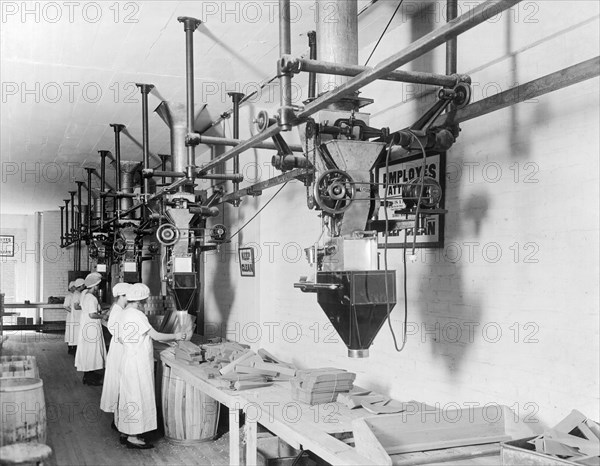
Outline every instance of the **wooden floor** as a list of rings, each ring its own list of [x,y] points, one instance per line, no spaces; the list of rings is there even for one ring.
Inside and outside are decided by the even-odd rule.
[[[53,456],[44,464],[57,465],[186,465],[229,465],[228,442],[226,436],[214,441],[192,446],[172,445],[163,438],[160,433],[155,433],[152,438],[155,448],[150,450],[136,450],[128,449],[120,444],[118,433],[111,429],[112,415],[101,411],[99,405],[102,387],[82,385],[82,372],[78,373],[74,367],[74,356],[67,353],[67,348],[62,334],[46,334],[30,332],[14,332],[2,346],[2,355],[11,355],[18,354],[35,356],[43,382],[47,409],[47,443],[53,450]]]

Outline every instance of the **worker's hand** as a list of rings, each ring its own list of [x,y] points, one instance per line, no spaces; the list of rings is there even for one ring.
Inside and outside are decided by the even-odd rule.
[[[174,334],[175,336],[175,340],[177,341],[181,341],[186,339],[186,334],[181,332],[178,332]]]

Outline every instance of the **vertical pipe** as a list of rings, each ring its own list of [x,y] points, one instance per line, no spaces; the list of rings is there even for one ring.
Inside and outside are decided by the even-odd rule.
[[[113,127],[115,136],[115,179],[115,188],[117,195],[121,193],[121,164],[120,141],[120,133],[125,127],[125,125],[119,124],[110,124],[111,127]],[[114,197],[113,200],[113,209],[115,218],[118,218],[120,211],[119,206],[120,204],[118,198]]]
[[[316,18],[317,54],[319,60],[343,64],[358,65],[358,23],[357,0],[316,0]],[[349,77],[320,74],[317,78],[318,84],[317,94],[329,91],[347,82]],[[336,21],[328,20],[332,9],[336,14]]]
[[[74,197],[77,191],[68,191],[71,196],[71,223],[72,241],[75,246],[75,239],[76,241],[75,228],[76,224],[75,219],[75,201]],[[77,270],[77,256],[74,250],[73,259],[73,270]]]
[[[232,98],[233,108],[233,139],[239,139],[239,115],[240,103],[245,94],[238,92],[229,92],[228,95]],[[236,155],[233,159],[233,173],[239,173],[240,170],[239,165],[239,155]],[[233,191],[235,192],[239,190],[239,182],[233,181]],[[234,204],[235,206],[239,206],[239,200],[236,200]]]
[[[93,168],[86,168],[87,176],[87,200],[88,204],[87,219],[87,224],[86,233],[88,237],[88,240],[91,240],[91,234],[93,214],[94,210],[92,206],[92,174],[94,170]]]
[[[280,99],[279,120],[279,125],[283,131],[287,131],[291,129],[291,120],[293,119],[292,98],[292,72],[282,72],[280,68],[281,66],[281,59],[278,63],[278,72],[280,88]],[[279,0],[279,51],[280,57],[291,54],[291,33],[290,10],[290,0]]]
[[[100,220],[100,227],[103,228],[105,222],[106,200],[104,193],[106,186],[106,157],[108,151],[102,149],[99,153],[101,157],[101,167],[100,178],[101,182],[100,191],[100,210],[99,214]]]
[[[184,30],[186,37],[186,89],[187,111],[187,129],[188,133],[194,133],[194,128],[195,113],[194,106],[194,68],[193,45],[193,34],[202,22],[196,18],[188,17],[178,17],[178,21],[184,24]],[[194,169],[195,167],[195,147],[189,144],[187,148],[188,160],[188,164],[186,172],[188,178],[192,179],[195,175]]]
[[[158,154],[158,155],[161,160],[161,169],[163,172],[167,170],[167,164],[168,158],[171,156],[168,154]],[[166,184],[166,177],[162,175],[161,180],[161,184],[164,185]]]
[[[83,181],[76,181],[78,188],[78,211],[77,220],[78,218],[77,225],[77,242],[76,246],[77,258],[77,270],[81,270],[81,236],[82,214],[82,189]]]
[[[308,31],[309,49],[309,56],[311,60],[317,60],[317,42],[316,31]],[[316,96],[316,73],[310,71],[308,81],[308,99],[314,99]]]
[[[60,210],[60,226],[61,232],[60,237],[60,241],[61,247],[64,243],[64,206],[59,206]]]
[[[446,42],[446,74],[448,75],[457,74],[457,37],[454,37]],[[456,18],[458,13],[457,0],[447,0],[447,22],[449,22]]]
[[[69,202],[71,202],[67,199],[64,200],[65,204],[65,246],[69,241]]]
[[[140,88],[142,99],[142,132],[143,130],[142,138],[143,160],[143,169],[149,169],[149,140],[148,117],[148,94],[155,86],[151,84],[146,84],[136,83],[136,86]],[[143,178],[142,194],[149,194],[149,185],[150,181],[149,178]],[[144,208],[143,213],[145,219],[146,217],[146,211]]]

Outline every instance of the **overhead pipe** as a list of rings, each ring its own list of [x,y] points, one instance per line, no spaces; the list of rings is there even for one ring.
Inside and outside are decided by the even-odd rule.
[[[177,17],[178,21],[183,23],[186,37],[186,89],[187,111],[187,134],[194,133],[195,114],[194,89],[194,71],[193,42],[193,34],[202,22],[196,18],[188,17]],[[195,161],[195,146],[191,144],[187,146],[187,153],[188,157],[186,171],[188,179],[193,179],[193,170],[196,166]]]
[[[309,31],[307,35],[308,35],[309,48],[309,57],[312,61],[317,59],[317,42],[316,31]],[[314,99],[316,96],[316,72],[309,72],[308,85],[308,99]]]
[[[334,102],[338,101],[340,97],[352,93],[415,59],[442,44],[450,38],[455,37],[485,21],[491,17],[519,3],[522,0],[488,0],[473,9],[441,27],[425,35],[401,51],[380,62],[376,67],[365,71],[334,90],[316,99],[307,105],[298,115],[298,122],[303,121],[315,113],[327,107]],[[278,125],[271,125],[265,130],[246,140],[230,150],[200,167],[200,173],[206,173],[238,154],[254,147],[258,143],[270,138],[282,131]]]
[[[278,72],[280,91],[279,125],[282,131],[288,131],[292,128],[292,124],[294,120],[294,111],[292,105],[292,73],[284,70],[280,68],[278,62]],[[280,57],[291,54],[291,29],[290,6],[290,0],[279,0],[279,53]]]
[[[194,135],[189,135],[188,140],[196,145],[201,144],[220,146],[236,146],[245,141],[238,139],[221,137],[209,136],[197,133],[192,134]],[[253,147],[258,149],[277,150],[277,146],[273,142],[266,141],[255,144]],[[289,144],[288,146],[292,152],[304,152],[301,144]]]
[[[505,10],[519,3],[522,0],[487,0],[466,13],[417,40],[401,51],[385,59],[372,69],[367,70],[307,105],[297,116],[301,121],[336,102],[342,97],[353,93],[365,86],[396,69],[406,64],[449,40],[478,25]]]
[[[120,164],[120,190],[117,194],[118,200],[116,198],[114,202],[118,202],[120,207],[120,211],[126,211],[132,207],[134,194],[134,174],[139,168],[141,162],[129,161],[122,161]],[[128,220],[132,218],[129,214],[122,217]]]
[[[233,108],[233,139],[239,139],[239,116],[240,102],[244,95],[243,93],[239,92],[229,92],[228,95],[232,98]],[[233,159],[233,173],[238,175],[239,171],[239,155],[236,155]],[[237,191],[239,188],[239,182],[234,180],[233,185],[233,191]],[[234,206],[239,206],[239,201],[235,202]]]
[[[100,227],[102,228],[106,220],[106,213],[105,215],[106,207],[106,200],[105,196],[106,182],[106,159],[108,151],[104,150],[100,150],[99,153],[101,158],[100,187]]]
[[[178,172],[186,172],[186,136],[188,132],[186,118],[186,106],[178,102],[162,101],[154,111],[169,126],[170,132],[171,154],[171,170]],[[180,191],[184,189],[181,185]]]
[[[213,180],[231,181],[235,183],[243,182],[243,176],[239,174],[201,174],[200,169],[196,169],[195,174],[197,178]],[[175,178],[182,178],[187,176],[186,172],[166,171],[150,169],[143,171],[143,177],[151,177],[155,176]]]
[[[71,198],[71,242],[74,243],[76,238],[75,225],[76,227],[75,214],[75,201],[74,197],[77,191],[69,191]],[[77,256],[76,251],[74,251],[73,258],[73,270],[77,270]]]
[[[142,139],[143,161],[143,169],[147,169],[150,168],[149,163],[149,135],[148,112],[148,94],[155,86],[151,84],[136,83],[136,86],[140,89],[142,97],[142,132],[143,136]],[[142,186],[142,194],[149,194],[149,179],[144,179]],[[144,219],[146,216],[146,212],[144,209]]]
[[[286,56],[282,58],[281,66],[295,73],[303,72],[341,76],[353,77],[373,68],[359,65],[352,65]],[[449,87],[453,87],[463,78],[453,73],[446,75],[442,75],[433,73],[396,70],[378,79],[383,80],[428,85]]]

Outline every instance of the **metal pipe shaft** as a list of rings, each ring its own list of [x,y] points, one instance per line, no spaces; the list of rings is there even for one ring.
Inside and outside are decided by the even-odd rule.
[[[146,169],[150,168],[149,164],[149,136],[148,113],[148,94],[155,86],[151,84],[146,84],[136,83],[136,86],[140,88],[142,99],[142,139],[143,161],[143,168]],[[142,186],[142,194],[149,194],[149,179],[144,179]],[[144,209],[144,215],[146,212]]]
[[[92,174],[95,170],[92,168],[86,168],[87,174],[87,200],[88,204],[87,219],[87,233],[88,237],[91,237],[91,230],[92,226],[93,214],[94,209],[92,207]]]
[[[197,143],[202,144],[220,146],[237,146],[245,140],[230,138],[211,136],[197,135]],[[267,141],[254,144],[253,148],[261,149],[274,150],[278,150],[277,146],[273,142]],[[298,144],[288,144],[288,146],[293,152],[297,152],[302,153],[303,151],[302,145]]]
[[[353,77],[373,68],[358,65],[347,65],[329,62],[298,58],[290,58],[289,66],[297,68],[301,72],[305,72]],[[379,78],[379,79],[384,80],[420,84],[449,87],[454,87],[457,83],[458,77],[424,72],[395,70],[390,73]]]
[[[64,244],[64,206],[59,206],[60,210],[60,222],[61,236],[60,234],[61,246]]]
[[[239,137],[239,118],[240,102],[244,95],[243,93],[237,92],[231,92],[227,94],[232,98],[233,108],[232,114],[233,116],[233,138],[237,140]],[[239,155],[236,155],[233,159],[233,173],[239,173]],[[233,190],[236,191],[239,189],[239,182],[234,180],[233,185]]]
[[[450,39],[474,27],[501,12],[519,3],[522,0],[487,0],[466,13],[417,40],[403,50],[389,57],[378,64],[375,68],[367,70],[307,105],[303,111],[298,114],[298,119],[303,120],[337,101],[342,97],[351,94],[370,83],[419,57]]]
[[[194,104],[194,78],[193,33],[202,22],[198,19],[190,17],[177,17],[178,21],[184,24],[184,30],[186,38],[186,89],[187,111],[187,130],[189,134],[194,132],[195,115]],[[188,159],[187,161],[188,167],[195,167],[195,147],[189,144],[187,148]],[[189,172],[189,177],[191,174],[191,169],[188,168]]]
[[[65,211],[65,245],[69,240],[69,204],[70,200],[66,199],[64,200],[65,204],[65,207],[64,205]]]
[[[114,162],[115,166],[115,188],[118,193],[122,190],[121,177],[121,163],[120,140],[120,133],[125,127],[125,125],[119,124],[110,124],[111,127],[113,127],[115,136],[115,158]],[[113,211],[115,216],[118,216],[120,204],[116,199],[113,203]]]
[[[454,75],[457,71],[457,37],[449,39],[446,43],[446,75]],[[457,17],[458,9],[458,0],[447,0],[447,23],[453,20]]]
[[[76,245],[77,259],[76,261],[77,265],[77,270],[81,270],[81,236],[82,214],[82,189],[83,181],[76,181],[78,188],[78,204],[77,227],[77,233],[76,237],[77,241]]]
[[[279,82],[280,86],[280,98],[279,123],[284,131],[291,129],[293,117],[292,100],[292,74],[291,72],[278,69]],[[279,0],[279,47],[280,57],[291,53],[291,32],[290,9],[290,0]]]
[[[309,53],[309,57],[312,61],[317,59],[317,42],[316,31],[308,31]],[[313,100],[316,96],[316,73],[310,71],[308,81],[308,98]]]
[[[102,227],[105,222],[106,217],[105,213],[106,209],[106,202],[105,197],[101,194],[103,194],[106,188],[106,157],[108,151],[104,150],[100,150],[99,153],[101,157],[101,168],[100,181],[101,185],[100,188],[101,192],[99,198],[100,196],[100,210],[99,214],[100,218],[100,227]]]

